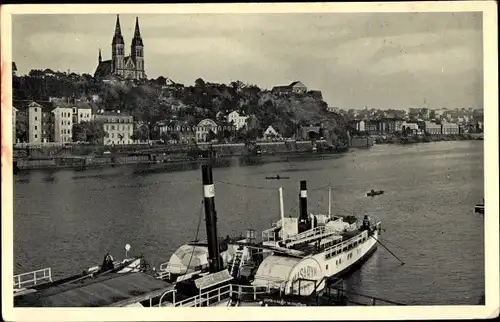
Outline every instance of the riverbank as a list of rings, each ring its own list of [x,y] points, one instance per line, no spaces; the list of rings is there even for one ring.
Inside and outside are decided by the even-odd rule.
[[[349,149],[342,147],[332,147],[327,145],[325,141],[280,141],[276,142],[258,142],[250,146],[242,143],[232,144],[215,144],[136,146],[94,147],[73,145],[57,150],[52,147],[45,150],[42,146],[25,151],[25,155],[17,155],[14,162],[15,173],[22,170],[49,169],[81,169],[101,167],[112,167],[125,166],[179,168],[191,167],[201,163],[210,162],[215,166],[224,165],[233,162],[227,159],[239,158],[242,163],[255,164],[274,162],[286,162],[292,160],[322,158],[326,155],[342,153]]]
[[[476,140],[482,140],[483,136],[481,132],[477,134],[458,134],[436,135],[417,135],[404,137],[393,135],[379,136],[375,137],[375,144],[409,144],[424,143],[446,141],[453,141]]]
[[[15,162],[16,168],[15,173],[33,170],[47,170],[70,169],[81,171],[97,168],[123,168],[130,169],[134,172],[139,173],[181,171],[197,169],[203,163],[211,163],[213,167],[228,167],[233,165],[244,166],[260,165],[268,163],[287,162],[309,160],[321,160],[333,158],[343,153],[335,151],[324,152],[319,152],[305,151],[307,152],[269,153],[255,155],[233,156],[229,155],[214,157],[181,157],[177,156],[173,159],[171,155],[163,154],[152,156],[150,155],[117,155],[105,157],[73,157],[42,159],[20,159]]]

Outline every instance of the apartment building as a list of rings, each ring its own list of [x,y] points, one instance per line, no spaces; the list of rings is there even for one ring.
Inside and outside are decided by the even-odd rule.
[[[92,119],[92,108],[89,106],[82,105],[78,106],[79,105],[72,107],[72,122],[75,123],[90,122]]]
[[[103,140],[103,145],[118,145],[133,144],[132,138],[134,129],[133,116],[122,113],[118,110],[113,112],[105,112],[101,109],[95,116],[94,120],[101,123],[106,134]]]
[[[28,143],[42,143],[42,112],[43,106],[35,102],[30,102],[27,107],[28,113]]]
[[[52,110],[52,114],[54,115],[54,142],[60,142],[67,143],[72,142],[72,136],[73,118],[72,107],[65,107],[59,106]]]

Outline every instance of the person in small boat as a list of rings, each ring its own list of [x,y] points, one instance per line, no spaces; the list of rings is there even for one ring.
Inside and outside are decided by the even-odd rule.
[[[371,193],[372,196],[373,194],[374,196],[375,192],[372,188]]]

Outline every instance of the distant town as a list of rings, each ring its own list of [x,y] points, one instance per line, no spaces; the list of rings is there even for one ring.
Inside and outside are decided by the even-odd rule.
[[[350,136],[391,135],[401,136],[416,135],[446,135],[483,132],[483,107],[466,107],[432,108],[425,105],[419,108],[378,110],[365,107],[360,109],[331,107],[324,101],[320,90],[308,88],[303,82],[296,80],[287,85],[278,85],[269,90],[235,80],[228,85],[206,82],[201,78],[196,80],[193,86],[187,86],[161,76],[156,79],[148,79],[144,69],[144,47],[137,18],[129,56],[125,56],[125,42],[121,33],[120,21],[117,17],[112,43],[112,58],[104,61],[99,48],[97,58],[97,65],[94,75],[38,69],[32,70],[27,75],[17,76],[17,66],[13,62],[13,142],[18,145],[71,144],[95,144],[108,146],[161,143],[168,144],[212,142],[225,143],[278,140],[314,140],[325,138],[334,144],[347,143]]]

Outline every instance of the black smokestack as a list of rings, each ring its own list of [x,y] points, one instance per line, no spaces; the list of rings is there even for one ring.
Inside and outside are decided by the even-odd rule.
[[[305,180],[301,180],[303,181],[300,181],[300,192],[299,199],[300,207],[299,222],[298,227],[299,233],[309,229],[310,228],[308,215],[307,210],[307,185]]]
[[[204,164],[202,167],[202,176],[204,195],[205,218],[209,257],[208,259],[210,272],[213,273],[217,272],[221,269],[217,231],[217,218],[214,199],[215,191],[213,182],[212,169],[210,165]]]

